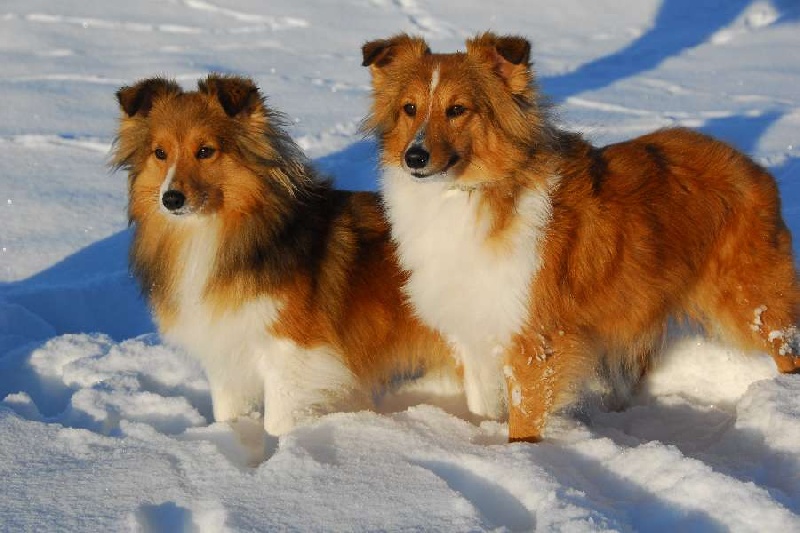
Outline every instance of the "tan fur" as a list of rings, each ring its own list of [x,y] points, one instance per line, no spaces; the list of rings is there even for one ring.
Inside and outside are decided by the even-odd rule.
[[[375,193],[336,191],[327,182],[318,178],[296,146],[280,128],[279,117],[266,107],[251,80],[213,75],[199,82],[199,90],[185,93],[172,82],[155,78],[119,90],[122,112],[113,163],[129,171],[129,217],[135,229],[130,261],[162,331],[169,331],[178,313],[178,274],[187,267],[177,254],[191,230],[161,211],[159,186],[179,153],[173,182],[197,215],[217,222],[219,246],[207,286],[202,288],[203,302],[221,316],[266,295],[284,304],[275,323],[263,325],[273,337],[287,340],[303,348],[325,347],[341,359],[370,395],[396,376],[455,365],[439,335],[426,328],[413,316],[400,288],[406,278],[395,260],[395,251],[378,197]],[[213,155],[205,160],[195,157],[201,147],[213,148]],[[164,161],[153,156],[157,147],[169,155]]]
[[[364,57],[373,74],[374,102],[365,126],[380,138],[383,165],[397,168],[422,118],[403,115],[402,106],[411,101],[420,109],[432,106],[427,141],[432,169],[452,177],[453,187],[470,189],[494,229],[484,245],[499,248],[515,227],[517,199],[524,190],[540,189],[555,175],[557,182],[550,194],[552,215],[538,250],[543,264],[531,282],[526,324],[515,336],[506,353],[510,440],[539,441],[549,413],[575,400],[581,384],[605,365],[620,367],[638,378],[660,344],[669,317],[697,319],[709,333],[720,333],[744,349],[770,352],[780,372],[796,372],[800,366],[796,328],[800,311],[800,293],[792,255],[790,234],[782,219],[776,182],[766,171],[728,145],[686,129],[663,130],[598,150],[577,135],[557,130],[549,120],[528,63],[529,44],[522,38],[483,34],[467,42],[467,53],[431,54],[420,40],[401,35],[379,42],[383,55],[372,47],[372,57],[395,57],[379,64]],[[439,68],[439,85],[430,103],[426,85],[434,68]],[[460,117],[447,117],[447,107],[457,103],[467,109]],[[458,163],[446,166],[457,155]]]

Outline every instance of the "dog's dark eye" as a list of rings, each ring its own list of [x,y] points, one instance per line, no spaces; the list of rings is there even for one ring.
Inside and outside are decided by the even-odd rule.
[[[211,157],[215,153],[215,149],[207,146],[203,146],[196,152],[196,159],[207,159]]]
[[[409,103],[408,103],[403,106],[403,109],[406,115],[410,117],[414,117],[416,114],[416,108],[415,104]]]
[[[155,148],[154,153],[155,157],[160,160],[166,160],[167,158],[167,154],[164,150],[160,148]]]
[[[452,105],[446,109],[446,116],[449,118],[455,118],[465,113],[466,109],[463,105]]]

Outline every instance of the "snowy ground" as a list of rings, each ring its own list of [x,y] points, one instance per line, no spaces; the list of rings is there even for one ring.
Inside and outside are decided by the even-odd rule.
[[[368,103],[368,73],[360,67],[360,43],[403,30],[423,34],[437,51],[461,48],[464,37],[484,29],[530,36],[543,88],[561,105],[561,121],[602,144],[672,124],[690,125],[734,143],[774,171],[783,192],[785,217],[800,241],[800,6],[795,0],[519,0],[513,1],[317,0],[156,0],[137,2],[97,0],[5,0],[0,9],[0,340],[0,531],[111,530],[441,530],[799,531],[800,523],[800,377],[777,375],[769,359],[745,355],[692,335],[676,340],[635,404],[623,412],[559,420],[542,445],[505,445],[505,425],[485,422],[477,426],[459,417],[459,401],[379,413],[334,414],[266,445],[270,458],[255,467],[237,434],[260,443],[258,430],[211,423],[207,381],[195,363],[160,343],[126,268],[125,177],[105,167],[118,111],[113,95],[117,87],[160,72],[188,84],[211,70],[252,75],[291,121],[294,138],[344,187],[375,188],[374,146],[356,132]]]

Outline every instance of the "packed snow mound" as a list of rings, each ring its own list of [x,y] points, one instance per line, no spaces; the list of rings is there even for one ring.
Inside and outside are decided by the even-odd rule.
[[[118,342],[103,334],[65,334],[6,356],[4,362],[18,358],[18,366],[3,371],[3,389],[12,390],[14,377],[25,376],[19,391],[7,394],[0,407],[0,466],[9,485],[0,518],[11,530],[46,524],[73,529],[113,529],[124,523],[166,532],[175,523],[201,530],[266,528],[390,530],[408,528],[467,530],[598,529],[722,529],[787,531],[800,527],[797,515],[800,473],[795,444],[800,436],[800,381],[776,374],[767,358],[747,358],[720,345],[694,338],[680,342],[666,353],[667,360],[648,380],[648,389],[626,410],[615,414],[590,409],[583,421],[567,415],[556,421],[544,444],[505,444],[507,427],[497,422],[470,423],[435,405],[417,405],[395,413],[334,413],[272,442],[265,438],[258,421],[241,421],[236,425],[211,423],[208,386],[197,363],[161,344],[153,334]],[[706,376],[723,367],[714,381]]]

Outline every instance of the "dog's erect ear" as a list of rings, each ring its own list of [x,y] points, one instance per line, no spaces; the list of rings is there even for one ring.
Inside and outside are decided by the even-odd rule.
[[[496,51],[510,64],[527,66],[530,61],[530,56],[531,46],[528,40],[524,38],[516,36],[501,36],[496,39],[495,44]]]
[[[205,80],[199,80],[198,85],[200,92],[215,96],[225,112],[229,117],[248,116],[263,108],[263,100],[255,83],[251,79],[237,76],[225,76],[212,74]]]
[[[412,37],[406,34],[400,34],[388,39],[375,40],[365,43],[362,47],[362,66],[369,66],[373,74],[376,70],[386,66],[400,58],[407,57],[411,58],[420,57],[432,53],[424,39],[417,37]]]
[[[162,78],[152,78],[138,81],[135,85],[123,87],[117,91],[116,96],[123,111],[128,117],[133,117],[136,115],[147,116],[152,108],[153,101],[157,98],[167,94],[180,94],[183,90],[173,81]]]
[[[526,92],[533,77],[530,65],[530,57],[531,45],[525,38],[517,36],[498,36],[490,32],[485,32],[466,42],[468,55],[481,61],[490,64],[495,72],[504,80],[513,93],[518,94]]]

